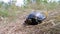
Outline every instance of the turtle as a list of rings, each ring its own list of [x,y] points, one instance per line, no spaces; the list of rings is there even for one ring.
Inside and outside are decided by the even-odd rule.
[[[42,23],[42,21],[46,19],[46,17],[43,13],[37,12],[33,12],[29,14],[26,18],[25,23],[29,25],[36,25]]]

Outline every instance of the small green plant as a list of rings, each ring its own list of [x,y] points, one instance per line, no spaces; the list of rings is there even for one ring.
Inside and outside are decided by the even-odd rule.
[[[0,16],[5,17],[9,16],[8,11],[3,9],[1,10],[0,11]]]

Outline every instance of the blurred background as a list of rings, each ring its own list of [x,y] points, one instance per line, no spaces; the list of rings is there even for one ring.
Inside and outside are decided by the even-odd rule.
[[[29,9],[36,10],[42,10],[46,12],[47,11],[55,10],[60,8],[59,6],[60,4],[60,0],[0,0],[0,13],[2,17],[4,13],[4,16],[8,16],[9,14],[7,13],[12,12],[12,14],[13,14],[18,11],[27,9],[28,11]],[[3,10],[2,11],[2,9],[3,9]],[[1,12],[2,12],[2,13],[1,14]]]
[[[32,34],[40,34],[41,33],[41,34],[44,34],[45,33],[45,34],[60,34],[60,0],[0,0],[0,34],[13,34],[13,33],[16,33],[15,30],[17,31],[18,34],[25,34],[26,33],[26,34],[31,34],[32,33]],[[26,17],[30,12],[32,12],[32,11],[42,11],[43,13],[45,13],[46,16],[47,16],[47,18],[42,26],[41,25],[38,25],[33,27],[34,26],[24,27],[21,25],[23,23]],[[21,29],[22,31],[18,30]],[[36,32],[36,30],[38,31]],[[20,33],[18,33],[19,31]],[[30,29],[29,28],[30,27]],[[51,29],[50,28],[51,27]],[[44,29],[44,28],[46,28]],[[33,31],[35,31],[33,32]],[[6,32],[8,32],[6,33]],[[52,28],[53,27],[53,28]],[[26,28],[27,28],[27,29]],[[39,29],[38,29],[39,28]],[[14,30],[13,30],[14,29]],[[24,29],[24,30],[23,30]],[[42,29],[42,30],[41,29]],[[40,31],[41,30],[41,31]],[[25,31],[26,31],[26,32]],[[24,32],[24,33],[23,33]]]

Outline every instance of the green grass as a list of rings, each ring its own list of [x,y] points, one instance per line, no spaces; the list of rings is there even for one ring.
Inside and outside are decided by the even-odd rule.
[[[6,10],[2,10],[4,9],[0,10],[0,16],[5,17],[9,16],[8,11]]]

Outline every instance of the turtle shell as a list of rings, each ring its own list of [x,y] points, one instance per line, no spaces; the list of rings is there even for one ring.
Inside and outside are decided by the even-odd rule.
[[[45,15],[39,12],[32,12],[32,13],[28,15],[27,19],[29,19],[33,18],[39,20],[43,20],[47,17]]]
[[[31,13],[27,16],[27,17],[25,21],[26,24],[33,25],[37,25],[38,23],[42,23],[42,21],[47,17],[45,15],[39,12],[33,12]]]

